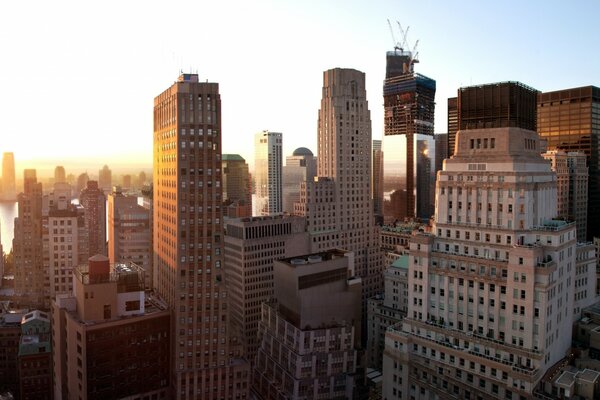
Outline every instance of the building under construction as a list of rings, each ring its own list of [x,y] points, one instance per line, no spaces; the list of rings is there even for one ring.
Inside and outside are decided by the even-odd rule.
[[[384,138],[383,142],[384,164],[384,222],[388,224],[409,219],[429,219],[433,213],[434,198],[432,188],[435,183],[435,163],[434,118],[436,81],[413,71],[414,64],[418,62],[415,48],[407,52],[398,44],[393,51],[388,51],[386,58],[386,78],[384,82]]]

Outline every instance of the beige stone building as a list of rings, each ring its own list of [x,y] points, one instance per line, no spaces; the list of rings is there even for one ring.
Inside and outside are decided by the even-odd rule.
[[[432,234],[418,234],[410,242],[409,304],[407,317],[399,324],[387,330],[384,357],[383,399],[481,399],[493,397],[507,399],[531,398],[544,373],[566,356],[571,346],[576,268],[576,223],[556,219],[556,175],[540,154],[540,143],[537,132],[511,127],[458,131],[455,155],[446,161],[436,184],[436,209]]]
[[[222,154],[223,188],[224,215],[231,218],[246,217],[252,216],[252,188],[248,165],[243,157],[237,154]]]
[[[321,104],[318,116],[318,131],[317,176],[313,181],[302,183],[300,202],[295,204],[295,214],[305,216],[313,252],[323,251],[333,248],[342,248],[353,252],[355,259],[355,274],[362,278],[363,300],[363,314],[366,318],[366,308],[367,300],[383,290],[382,279],[383,266],[379,244],[379,230],[374,221],[371,187],[371,122],[365,87],[365,73],[356,70],[335,68],[324,72]]]
[[[52,328],[54,399],[80,399],[84,400],[116,398],[139,399],[147,398],[170,399],[170,340],[172,333],[170,329],[170,315],[166,304],[144,292],[144,270],[133,263],[122,263],[110,264],[107,256],[97,255],[89,259],[89,263],[77,266],[73,272],[74,287],[72,293],[59,295],[53,300],[52,313]]]
[[[154,99],[153,235],[154,259],[153,265],[156,270],[154,285],[156,291],[166,302],[173,315],[171,331],[171,383],[174,399],[201,399],[245,398],[248,392],[249,364],[240,358],[241,349],[229,331],[228,297],[223,266],[223,252],[224,233],[222,221],[221,103],[218,83],[200,82],[197,74],[181,74],[177,81]]]
[[[588,169],[586,165],[586,155],[582,152],[565,152],[561,150],[552,150],[542,153],[543,157],[551,162],[552,170],[557,174],[557,209],[558,217],[562,217],[572,221],[576,221],[578,240],[582,242],[586,241],[587,225],[588,193]]]
[[[226,232],[224,248],[225,252],[226,278],[227,282],[232,326],[244,346],[244,356],[253,363],[259,345],[258,328],[261,317],[261,304],[273,298],[274,290],[273,265],[276,260],[305,254],[310,251],[309,237],[306,231],[306,221],[304,217],[278,215],[227,220],[225,228]]]
[[[360,342],[361,318],[361,278],[355,277],[353,265],[353,253],[340,250],[330,250],[276,261],[274,265],[274,300],[263,304],[259,329],[261,342],[253,372],[253,389],[258,399],[354,399],[355,373],[359,362],[357,348]]]

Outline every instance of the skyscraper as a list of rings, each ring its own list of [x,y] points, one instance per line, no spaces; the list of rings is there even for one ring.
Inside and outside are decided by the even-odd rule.
[[[49,294],[48,274],[43,267],[42,215],[42,184],[37,182],[36,171],[27,168],[24,172],[24,191],[18,197],[18,216],[15,220],[14,229],[13,247],[15,268],[15,294],[28,297],[32,305],[47,306],[44,302]]]
[[[54,182],[57,183],[66,183],[66,175],[65,168],[62,166],[56,166],[54,172]]]
[[[447,142],[448,154],[448,158],[454,155],[456,134],[459,129],[458,120],[458,100],[457,96],[452,98],[448,98],[447,103],[447,125],[448,133]]]
[[[3,153],[2,166],[2,191],[0,194],[0,199],[11,201],[14,201],[16,198],[16,190],[15,167],[14,155],[11,151]]]
[[[298,202],[300,198],[300,189],[301,183],[307,180],[313,180],[316,175],[317,169],[316,161],[311,150],[304,147],[295,149],[292,155],[286,157],[286,164],[283,168],[283,211],[287,213],[293,214],[294,210],[294,203]]]
[[[379,245],[378,227],[374,223],[371,195],[371,122],[365,87],[365,73],[356,70],[335,68],[324,72],[323,95],[318,116],[318,139],[317,178],[302,184],[300,202],[296,204],[296,214],[307,216],[307,225],[312,245],[312,252],[324,251],[334,248],[341,248],[354,252],[356,275],[362,278],[363,296],[363,306],[366,307],[366,300],[382,290],[382,273],[383,267]],[[363,316],[367,313],[363,308]]]
[[[256,215],[271,215],[283,212],[282,195],[282,133],[265,131],[255,134],[255,159],[254,174],[256,193],[256,203],[254,206],[256,211]]]
[[[539,134],[548,141],[548,150],[554,150],[559,149],[568,152],[576,151],[585,153],[589,172],[588,188],[587,241],[600,235],[600,173],[600,88],[595,86],[587,86],[550,92],[540,93],[537,99],[537,126]]]
[[[86,188],[82,190],[79,198],[80,204],[84,207],[85,213],[85,219],[89,234],[89,255],[92,256],[98,254],[107,255],[106,240],[106,198],[102,189],[98,188],[98,181],[88,181]]]
[[[106,193],[111,191],[112,189],[112,172],[107,165],[104,165],[99,171],[98,186]]]
[[[571,331],[574,311],[580,310],[575,297],[576,259],[576,223],[556,219],[556,175],[540,154],[540,140],[536,132],[528,128],[535,105],[530,102],[511,126],[459,130],[455,155],[447,161],[436,185],[436,209],[432,234],[417,234],[410,242],[408,285],[409,294],[408,315],[402,322],[387,330],[384,357],[384,385],[383,396],[420,399],[493,397],[507,399],[531,398],[538,383],[548,370],[567,355],[571,345]],[[507,119],[496,119],[482,112],[481,121],[504,123]],[[588,270],[586,279],[593,279],[595,271]],[[491,107],[490,112],[495,113],[499,108]]]
[[[372,193],[374,212],[376,218],[383,219],[383,164],[384,157],[381,140],[373,140],[372,143]]]
[[[227,293],[223,268],[223,244],[221,166],[221,104],[218,83],[200,82],[197,74],[182,74],[174,84],[154,99],[154,166],[153,177],[154,199],[154,266],[157,270],[154,286],[159,294],[167,303],[172,313],[172,386],[174,399],[201,398],[205,399],[244,398],[248,389],[249,365],[237,358],[239,349],[228,331]]]
[[[252,200],[251,183],[248,166],[243,157],[237,154],[222,154],[222,160],[223,182],[223,199],[224,215],[231,218],[246,217],[252,216]]]
[[[81,193],[82,190],[84,190],[89,180],[89,176],[88,176],[87,172],[81,174],[77,177],[75,193]]]
[[[414,63],[418,62],[410,52],[395,47],[394,51],[387,51],[386,77],[383,88],[384,96],[384,134],[383,141],[384,163],[384,182],[383,186],[384,200],[383,210],[385,223],[389,224],[406,219],[415,219],[428,220],[433,213],[432,188],[435,182],[434,170],[435,142],[433,138],[436,82],[432,79],[414,72]]]

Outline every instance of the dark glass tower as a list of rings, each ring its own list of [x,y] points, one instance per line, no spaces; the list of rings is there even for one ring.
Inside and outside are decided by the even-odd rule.
[[[414,72],[415,61],[411,52],[397,48],[393,51],[387,52],[386,78],[384,82],[384,134],[383,143],[384,165],[384,204],[383,208],[384,222],[388,224],[405,219],[429,219],[433,213],[433,202],[430,195],[432,187],[435,183],[434,166],[435,142],[433,137],[436,82],[430,78]]]

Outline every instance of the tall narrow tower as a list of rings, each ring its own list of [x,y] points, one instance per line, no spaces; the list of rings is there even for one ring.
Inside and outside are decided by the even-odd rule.
[[[102,189],[98,185],[98,181],[88,181],[86,188],[81,191],[80,198],[80,204],[84,207],[85,213],[85,220],[88,231],[89,243],[89,256],[91,257],[97,254],[107,255],[106,234],[106,198]]]
[[[154,99],[154,171],[153,176],[154,198],[154,265],[157,270],[154,286],[159,295],[167,302],[172,312],[172,385],[174,399],[219,399],[243,397],[247,390],[249,365],[234,358],[238,355],[227,330],[228,324],[227,294],[224,281],[223,260],[222,196],[221,175],[221,106],[218,83],[199,82],[197,74],[182,74],[173,85]]]
[[[435,142],[433,137],[436,82],[432,79],[414,72],[413,64],[418,61],[413,53],[397,47],[392,51],[387,51],[386,77],[383,88],[384,96],[384,133],[383,142],[384,164],[384,222],[388,224],[405,219],[429,219],[433,214],[433,197],[431,196],[435,182],[434,166]]]
[[[271,215],[283,212],[282,191],[282,133],[263,131],[255,134],[255,163],[254,174],[256,186],[256,215]]]
[[[11,152],[4,152],[2,160],[2,192],[0,198],[5,200],[12,201],[16,200],[16,190],[15,167],[14,154]]]
[[[356,70],[335,68],[324,72],[323,94],[318,120],[318,160],[317,178],[302,184],[300,202],[296,204],[296,212],[307,217],[308,228],[314,252],[340,248],[354,252],[355,266],[353,274],[363,279],[363,307],[367,299],[381,290],[382,274],[382,264],[379,246],[378,230],[374,222],[371,194],[371,122],[365,87],[365,73]]]

